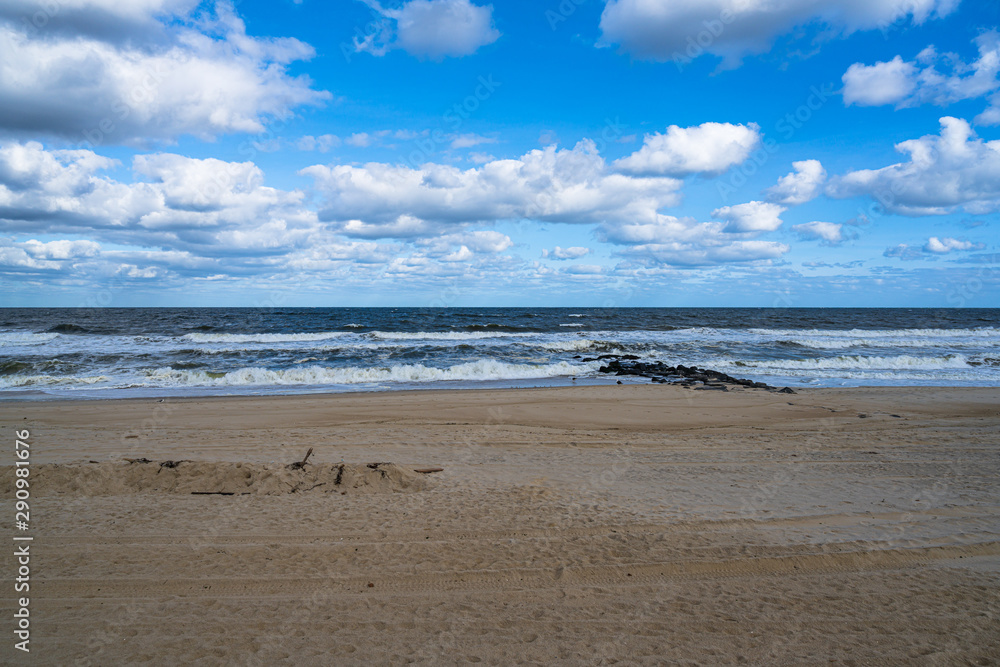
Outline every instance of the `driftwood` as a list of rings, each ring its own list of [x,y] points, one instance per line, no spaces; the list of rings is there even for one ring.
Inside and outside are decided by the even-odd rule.
[[[415,472],[423,474],[427,474],[431,473],[440,472],[444,470],[443,468],[439,467],[432,467],[430,468],[426,468],[414,469]]]
[[[158,475],[164,468],[173,469],[178,467],[181,463],[185,462],[189,462],[191,460],[167,460],[160,463],[160,468],[157,472]]]
[[[153,463],[150,459],[142,457],[144,458],[125,458],[126,461],[131,464],[137,463],[144,464]]]
[[[297,461],[287,466],[289,469],[296,470],[302,469],[306,464],[309,458],[313,452],[313,448],[310,447],[301,461]]]

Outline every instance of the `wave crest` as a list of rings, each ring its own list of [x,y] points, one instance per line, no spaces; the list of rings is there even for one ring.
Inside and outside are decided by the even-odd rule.
[[[275,343],[298,342],[309,342],[327,340],[347,335],[347,332],[319,332],[321,333],[267,334],[227,334],[205,333],[192,333],[186,334],[181,338],[198,343]]]
[[[514,364],[485,359],[444,368],[429,367],[421,364],[399,365],[388,367],[356,367],[334,368],[318,366],[276,370],[256,368],[243,368],[222,374],[195,370],[179,370],[167,367],[150,372],[147,379],[158,385],[177,386],[317,385],[332,384],[364,384],[368,383],[530,379],[576,374],[587,368],[565,362],[544,365]]]

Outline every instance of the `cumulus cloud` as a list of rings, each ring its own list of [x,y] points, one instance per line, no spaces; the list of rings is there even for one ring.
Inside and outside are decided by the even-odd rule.
[[[790,250],[789,246],[776,242],[756,240],[746,240],[717,245],[676,243],[660,244],[648,244],[633,246],[618,253],[642,265],[666,264],[674,266],[691,267],[750,262],[778,259]]]
[[[543,249],[542,253],[542,257],[557,260],[569,260],[582,258],[592,251],[586,247],[575,247],[563,248],[556,246],[551,250]]]
[[[619,224],[604,224],[599,227],[598,236],[602,241],[628,247],[617,254],[644,263],[659,263],[682,266],[694,266],[733,262],[744,262],[778,258],[789,250],[788,246],[777,242],[753,240],[733,236],[722,222],[699,222],[692,218],[682,218],[661,214],[653,220],[646,222],[627,222]],[[752,237],[759,235],[764,230],[757,230],[744,235]]]
[[[884,251],[883,256],[908,261],[916,260],[930,256],[938,256],[957,251],[963,251],[980,250],[984,248],[984,244],[960,240],[948,237],[942,238],[930,237],[923,246],[915,246],[907,244],[901,244],[888,248]]]
[[[951,117],[942,117],[940,136],[930,135],[896,144],[896,151],[909,156],[909,160],[878,169],[857,170],[832,179],[825,190],[829,196],[840,198],[870,196],[888,211],[914,216],[945,214],[961,207],[974,215],[1000,209],[1000,140],[986,142],[976,136],[967,121]]]
[[[259,254],[304,244],[318,224],[314,214],[303,207],[304,192],[286,192],[263,185],[263,174],[254,163],[233,163],[212,159],[195,159],[173,154],[137,155],[132,163],[133,174],[145,180],[125,184],[101,174],[115,163],[88,150],[46,150],[38,142],[0,144],[0,227],[10,232],[37,230],[40,224],[49,232],[86,233],[106,242],[153,247],[166,247],[213,256],[237,253]],[[78,252],[91,246],[80,245],[54,246],[44,252],[52,258],[57,252]]]
[[[619,45],[622,51],[641,59],[687,61],[707,53],[723,58],[726,65],[735,66],[744,55],[765,52],[777,37],[797,27],[813,24],[824,25],[831,34],[847,35],[862,30],[884,29],[903,21],[919,24],[929,19],[948,15],[959,4],[958,0],[912,0],[906,3],[895,0],[870,0],[866,2],[823,3],[812,0],[610,0],[604,8],[600,23],[602,46]]]
[[[780,178],[777,184],[766,191],[769,199],[774,202],[788,206],[799,205],[812,200],[821,192],[822,186],[826,179],[827,173],[818,160],[805,160],[792,163],[794,171]]]
[[[468,148],[483,144],[491,144],[499,142],[496,138],[486,137],[478,135],[474,133],[467,133],[454,136],[451,141],[450,147],[454,149]]]
[[[427,255],[431,257],[441,256],[450,253],[456,248],[465,248],[470,252],[479,255],[494,255],[502,252],[512,247],[513,243],[509,236],[493,230],[476,230],[415,239],[415,244]]]
[[[318,136],[306,135],[301,137],[295,142],[295,146],[300,150],[307,151],[317,151],[321,153],[325,153],[334,148],[340,145],[341,141],[336,135],[328,134]]]
[[[38,30],[18,20],[0,20],[0,132],[21,136],[58,135],[95,146],[105,144],[143,144],[151,140],[171,141],[184,134],[206,139],[230,132],[262,132],[267,118],[286,118],[298,106],[319,104],[330,97],[328,92],[314,90],[308,77],[288,74],[289,64],[313,57],[313,48],[293,38],[257,38],[247,35],[244,23],[227,4],[218,4],[213,19],[190,23],[187,12],[194,10],[191,2],[114,3],[101,0],[76,0],[53,15],[59,30]],[[120,32],[140,24],[151,29],[133,33],[129,39],[120,39]],[[114,23],[106,30],[85,28],[99,23],[104,16]],[[46,3],[19,3],[36,5],[42,12]]]
[[[956,251],[978,250],[983,248],[983,245],[948,237],[942,238],[934,237],[930,237],[922,249],[926,252],[936,254],[945,254]]]
[[[848,105],[873,106],[892,104],[898,108],[915,106],[927,103],[944,106],[963,100],[989,96],[992,104],[974,120],[983,125],[1000,124],[1000,109],[996,93],[1000,88],[1000,36],[994,29],[975,38],[980,57],[967,65],[955,53],[938,54],[933,46],[923,49],[914,61],[905,61],[898,55],[888,62],[878,62],[873,65],[858,63],[852,64],[842,78],[844,102]],[[945,72],[937,70],[940,65]]]
[[[100,245],[92,241],[84,240],[61,240],[42,242],[32,239],[20,245],[28,254],[37,259],[62,260],[96,256],[101,250]]]
[[[871,66],[856,63],[850,66],[842,78],[844,85],[843,97],[846,105],[875,106],[899,102],[909,97],[916,88],[915,76],[918,70],[913,63],[905,62],[898,55],[890,61],[877,63]]]
[[[442,230],[475,222],[528,219],[552,222],[593,223],[622,219],[653,220],[661,207],[677,204],[681,181],[665,177],[639,178],[618,174],[609,168],[591,140],[583,140],[572,149],[558,149],[554,146],[529,152],[517,159],[495,160],[465,171],[449,165],[428,163],[418,168],[374,162],[363,165],[314,165],[300,172],[313,178],[324,199],[320,213],[321,220],[340,223],[345,233],[373,238],[426,234],[433,229]]]
[[[669,155],[670,168],[660,166],[651,174],[622,173],[622,160],[608,165],[591,140],[583,140],[570,150],[551,146],[529,152],[516,159],[492,160],[478,167],[464,170],[450,165],[429,163],[416,167],[383,163],[315,165],[300,171],[314,179],[316,191],[321,195],[320,220],[329,222],[338,233],[355,238],[417,239],[452,234],[472,224],[527,219],[549,222],[599,225],[599,237],[606,242],[628,247],[618,253],[642,261],[690,265],[777,258],[788,250],[786,245],[751,238],[780,227],[782,206],[768,202],[753,202],[719,209],[712,214],[728,222],[702,222],[665,215],[662,210],[679,202],[680,179],[662,175],[663,171],[679,174],[700,170],[718,170],[745,158],[745,151],[757,141],[756,127],[710,124],[689,129],[673,128],[665,135],[669,140],[656,148]],[[701,131],[712,132],[721,127],[743,139],[734,154],[733,141],[705,141],[720,150],[695,150]],[[554,259],[575,258],[584,248],[555,249],[542,255]],[[649,141],[639,152],[647,159],[652,151]]]
[[[344,140],[348,145],[359,147],[367,147],[372,144],[373,138],[368,132],[359,132],[351,135]]]
[[[722,207],[712,211],[712,217],[728,221],[723,231],[729,233],[746,233],[774,231],[783,224],[779,216],[785,211],[784,207],[774,203],[754,201],[742,204]]]
[[[684,128],[674,125],[670,126],[665,134],[656,133],[645,135],[642,147],[636,152],[615,162],[614,166],[621,172],[637,175],[656,175],[681,177],[691,174],[719,174],[744,161],[760,142],[759,126],[754,123],[746,125],[725,123],[707,122],[700,125]]]
[[[495,42],[501,35],[493,26],[492,5],[481,6],[474,4],[469,0],[409,0],[397,9],[384,8],[377,0],[362,0],[383,18],[377,29],[362,38],[355,38],[355,49],[381,56],[393,49],[399,48],[414,56],[440,60],[446,57],[459,57],[472,54],[481,47]]]
[[[921,250],[906,244],[900,244],[895,246],[888,248],[883,252],[883,256],[889,258],[896,258],[905,261],[920,259],[922,256]]]
[[[830,244],[835,244],[840,243],[843,239],[842,228],[842,224],[818,221],[811,222],[792,226],[792,228],[801,238],[808,239],[820,240]]]
[[[43,31],[75,37],[82,35],[107,42],[122,44],[126,42],[164,42],[168,40],[165,22],[189,16],[198,4],[198,0],[131,0],[125,3],[118,0],[60,0],[56,2],[46,2],[42,0],[5,0],[0,6],[0,19],[20,24],[32,33]]]

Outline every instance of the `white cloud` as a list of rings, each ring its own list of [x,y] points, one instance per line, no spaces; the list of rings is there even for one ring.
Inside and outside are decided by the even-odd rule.
[[[485,164],[496,159],[494,155],[482,152],[470,152],[467,159],[474,164]]]
[[[896,144],[896,150],[909,156],[909,160],[879,169],[854,171],[832,179],[825,190],[829,196],[840,198],[870,196],[888,211],[914,216],[944,214],[961,207],[971,213],[978,214],[1000,209],[1000,140],[986,142],[976,136],[966,121],[951,117],[942,117],[940,136],[930,135]]]
[[[484,137],[471,132],[453,137],[450,146],[454,149],[468,148],[483,144],[491,144],[499,142],[496,138]]]
[[[118,0],[60,0],[56,3],[43,0],[5,0],[0,6],[0,19],[30,27],[31,31],[44,31],[74,36],[81,35],[115,43],[130,41],[141,41],[146,42],[164,40],[166,33],[165,22],[188,16],[197,5],[199,0],[131,0],[125,3]]]
[[[579,264],[572,265],[565,268],[565,273],[576,275],[598,275],[603,274],[605,269],[601,265]]]
[[[677,203],[681,181],[669,178],[636,178],[611,171],[591,140],[583,140],[572,149],[548,148],[530,151],[518,159],[495,160],[465,171],[449,165],[429,163],[417,168],[373,162],[363,166],[343,165],[315,165],[300,172],[315,178],[316,187],[325,199],[320,214],[322,219],[341,223],[346,234],[371,236],[426,235],[429,230],[460,226],[475,222],[526,219],[573,223],[597,223],[609,220],[653,220],[660,208]]]
[[[784,207],[774,203],[754,201],[742,204],[722,207],[712,211],[712,217],[724,220],[728,223],[722,231],[729,233],[745,233],[774,231],[780,227],[782,222],[779,216],[785,211]]]
[[[615,162],[615,167],[622,172],[637,175],[652,175],[683,176],[696,173],[718,174],[745,160],[760,141],[759,128],[754,122],[747,125],[724,123],[707,122],[700,125],[684,128],[674,125],[670,126],[665,134],[656,133],[645,135],[642,147],[636,152]]]
[[[217,17],[192,28],[185,23],[186,15],[175,16],[176,10],[191,10],[190,3],[147,2],[129,7],[131,3],[85,2],[77,0],[61,24],[66,30],[28,30],[20,21],[0,22],[0,131],[20,135],[56,134],[92,144],[140,144],[153,140],[171,140],[186,134],[205,139],[232,132],[262,132],[266,118],[284,118],[301,105],[317,104],[329,98],[329,93],[313,90],[309,78],[287,74],[288,64],[313,57],[313,48],[292,38],[255,38],[247,35],[242,21],[224,4],[216,5]],[[131,25],[137,22],[160,27],[156,35],[133,34],[129,39],[84,28],[87,19],[95,23],[112,15]],[[170,21],[169,27],[156,20]]]
[[[919,248],[915,248],[906,244],[899,244],[899,245],[888,248],[883,252],[883,256],[890,258],[896,258],[905,261],[920,259],[922,254]]]
[[[22,246],[25,251],[33,257],[37,259],[62,260],[77,258],[91,257],[99,254],[101,248],[99,244],[86,240],[58,240],[46,242],[40,242],[33,239],[25,242]]]
[[[306,135],[298,139],[295,145],[299,150],[308,151],[317,151],[321,153],[326,153],[331,149],[339,146],[341,142],[340,138],[335,135],[328,134],[318,136]]]
[[[922,247],[902,244],[889,248],[882,254],[886,257],[896,258],[906,261],[920,259],[927,256],[942,255],[957,251],[983,250],[985,244],[965,241],[949,237],[941,238],[931,236]]]
[[[414,243],[430,256],[439,256],[450,252],[457,247],[463,247],[479,255],[491,255],[503,252],[513,246],[513,242],[507,235],[491,230],[477,230],[416,239]]]
[[[896,103],[906,99],[916,88],[916,74],[918,70],[913,63],[904,62],[898,55],[890,61],[877,63],[871,66],[856,63],[850,66],[842,78],[844,85],[843,97],[846,105],[857,104],[861,106],[873,106]]]
[[[344,140],[346,144],[357,147],[367,147],[371,145],[373,141],[373,137],[367,132],[359,132],[351,135]]]
[[[791,228],[803,238],[808,239],[818,239],[824,241],[829,244],[835,244],[840,243],[843,239],[841,224],[817,221],[795,225]]]
[[[577,247],[562,248],[556,245],[551,251],[547,249],[543,249],[542,253],[542,257],[557,260],[569,260],[582,258],[592,251],[586,247]]]
[[[470,260],[474,257],[474,253],[466,246],[462,245],[460,249],[441,258],[441,261],[448,262],[466,262]]]
[[[822,191],[822,186],[826,179],[827,173],[818,160],[805,160],[792,163],[794,171],[780,178],[777,184],[766,191],[770,200],[787,206],[803,204],[815,198]]]
[[[499,232],[488,230],[468,232],[452,236],[463,244],[477,252],[490,254],[502,252],[512,247],[513,243],[508,236]],[[446,240],[452,240],[448,237],[445,237]]]
[[[726,224],[719,222],[699,222],[691,218],[680,218],[660,214],[654,220],[642,223],[628,222],[616,225],[606,224],[599,227],[598,236],[603,241],[629,247],[617,254],[645,263],[660,263],[683,266],[693,266],[732,262],[745,262],[778,258],[789,250],[788,246],[777,242],[750,240],[733,237],[726,229]],[[761,234],[762,229],[745,234],[752,237]]]
[[[492,43],[500,37],[500,33],[493,27],[492,5],[480,6],[474,4],[469,0],[409,0],[397,9],[384,8],[377,0],[362,0],[383,17],[378,29],[363,38],[355,38],[355,49],[381,56],[393,49],[400,48],[412,55],[437,60],[447,57],[459,57],[472,54],[481,47]]]
[[[727,65],[736,65],[744,55],[765,52],[778,36],[790,32],[793,28],[817,23],[827,26],[829,33],[844,35],[863,30],[884,29],[903,21],[919,24],[928,19],[948,15],[958,4],[958,0],[869,0],[865,2],[824,3],[813,0],[610,0],[605,7],[600,20],[602,35],[598,45],[620,45],[621,50],[641,59],[688,61],[707,53],[723,58]]]
[[[948,237],[942,238],[934,237],[930,237],[923,248],[925,252],[937,254],[946,254],[953,251],[964,251],[976,249],[980,249],[984,246],[967,241],[963,241],[953,238]]]
[[[0,227],[9,231],[36,231],[42,224],[46,232],[89,233],[91,237],[113,243],[190,250],[210,256],[303,246],[310,234],[320,226],[314,214],[303,207],[304,192],[287,192],[264,186],[262,171],[252,163],[233,163],[212,159],[200,160],[172,154],[139,155],[133,159],[133,174],[146,179],[124,184],[100,174],[115,163],[84,149],[46,151],[40,143],[0,143]],[[60,252],[79,252],[89,246],[53,246],[44,253],[53,257]]]
[[[979,35],[975,40],[979,53],[978,59],[967,65],[955,54],[938,54],[933,47],[926,48],[917,56],[916,61],[904,61],[898,55],[888,62],[879,62],[870,66],[859,63],[852,64],[843,76],[845,105],[873,106],[892,104],[901,107],[910,107],[927,103],[944,106],[963,100],[990,96],[990,106],[974,120],[983,125],[1000,124],[1000,109],[997,105],[998,97],[995,92],[1000,90],[1000,37],[995,30]],[[945,73],[937,71],[938,64],[945,68]]]
[[[776,242],[753,240],[730,242],[724,245],[687,244],[679,243],[636,245],[618,253],[643,265],[661,264],[690,267],[771,260],[779,258],[790,250],[789,246]]]

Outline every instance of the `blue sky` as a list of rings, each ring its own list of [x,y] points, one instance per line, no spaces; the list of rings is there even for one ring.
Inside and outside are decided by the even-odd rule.
[[[995,3],[946,0],[817,3],[811,0],[574,0],[486,4],[477,0],[201,2],[194,0],[64,0],[56,2],[12,1],[0,13],[0,275],[4,306],[152,305],[939,306],[999,306],[1000,116],[1000,9]]]

